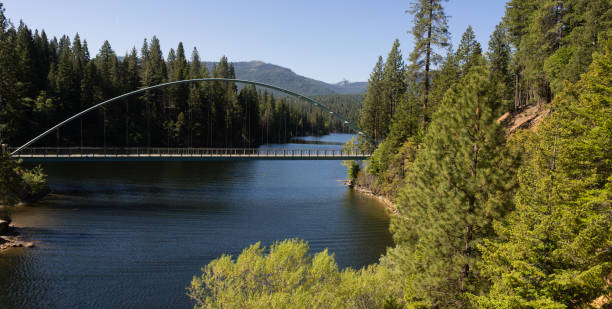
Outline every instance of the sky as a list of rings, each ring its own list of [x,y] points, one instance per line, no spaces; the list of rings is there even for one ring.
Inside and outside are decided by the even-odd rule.
[[[72,39],[76,33],[88,41],[90,52],[94,56],[106,39],[120,57],[135,46],[139,51],[145,38],[158,37],[165,55],[180,42],[184,44],[188,57],[195,45],[204,61],[216,61],[225,54],[233,62],[258,60],[290,68],[297,74],[335,84],[344,79],[351,81],[367,81],[379,55],[386,57],[395,39],[399,39],[405,62],[413,46],[412,36],[407,32],[412,26],[412,17],[404,12],[409,8],[410,0],[263,0],[201,1],[115,0],[94,1],[88,0],[0,0],[4,4],[6,16],[16,25],[22,20],[32,29],[44,29],[49,37],[67,35]],[[462,34],[469,24],[473,27],[478,40],[486,51],[489,37],[504,13],[506,0],[452,0],[443,3],[447,14],[454,48],[459,42]]]

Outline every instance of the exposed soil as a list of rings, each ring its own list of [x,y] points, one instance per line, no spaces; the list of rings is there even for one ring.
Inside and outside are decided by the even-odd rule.
[[[509,135],[520,129],[526,129],[535,130],[537,124],[549,114],[550,110],[537,105],[532,106],[528,106],[520,110],[506,113],[499,118],[497,122],[502,123],[508,128],[508,135]]]

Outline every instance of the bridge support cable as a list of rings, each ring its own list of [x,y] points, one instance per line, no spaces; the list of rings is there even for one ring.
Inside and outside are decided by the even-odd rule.
[[[231,82],[254,85],[278,91],[303,100],[326,112],[343,123],[357,134],[366,137],[367,140],[372,140],[370,136],[363,132],[355,125],[342,116],[335,112],[325,105],[305,96],[283,88],[263,83],[247,80],[220,78],[202,78],[200,79],[193,79],[169,82],[139,89],[124,94],[107,100],[92,106],[76,114],[57,124],[24,144],[13,151],[10,155],[15,155],[30,145],[53,132],[68,123],[91,111],[95,110],[105,105],[122,99],[134,95],[150,90],[166,87],[171,85],[200,82],[211,82],[215,81],[226,82]]]

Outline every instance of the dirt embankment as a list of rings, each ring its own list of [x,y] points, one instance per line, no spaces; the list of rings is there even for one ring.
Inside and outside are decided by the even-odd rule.
[[[535,130],[535,129],[540,121],[550,114],[550,110],[538,105],[528,106],[519,110],[511,112],[507,112],[498,119],[498,123],[502,123],[508,130],[508,136],[520,129],[524,129]]]

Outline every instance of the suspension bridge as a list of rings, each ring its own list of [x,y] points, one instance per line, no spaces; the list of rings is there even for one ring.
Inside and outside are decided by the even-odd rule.
[[[202,78],[169,82],[132,91],[94,105],[72,116],[50,128],[18,148],[4,147],[3,151],[10,152],[11,157],[26,162],[106,162],[129,161],[229,161],[252,160],[361,160],[368,159],[371,154],[366,152],[339,149],[324,149],[318,148],[304,149],[242,148],[169,148],[149,147],[145,148],[133,147],[29,147],[34,143],[74,120],[92,111],[114,102],[146,91],[178,84],[183,84],[201,82],[232,82],[258,86],[277,91],[300,99],[311,104],[340,121],[358,135],[362,136],[369,141],[373,141],[370,137],[340,114],[336,113],[325,105],[303,95],[273,85],[247,80],[220,78]]]

